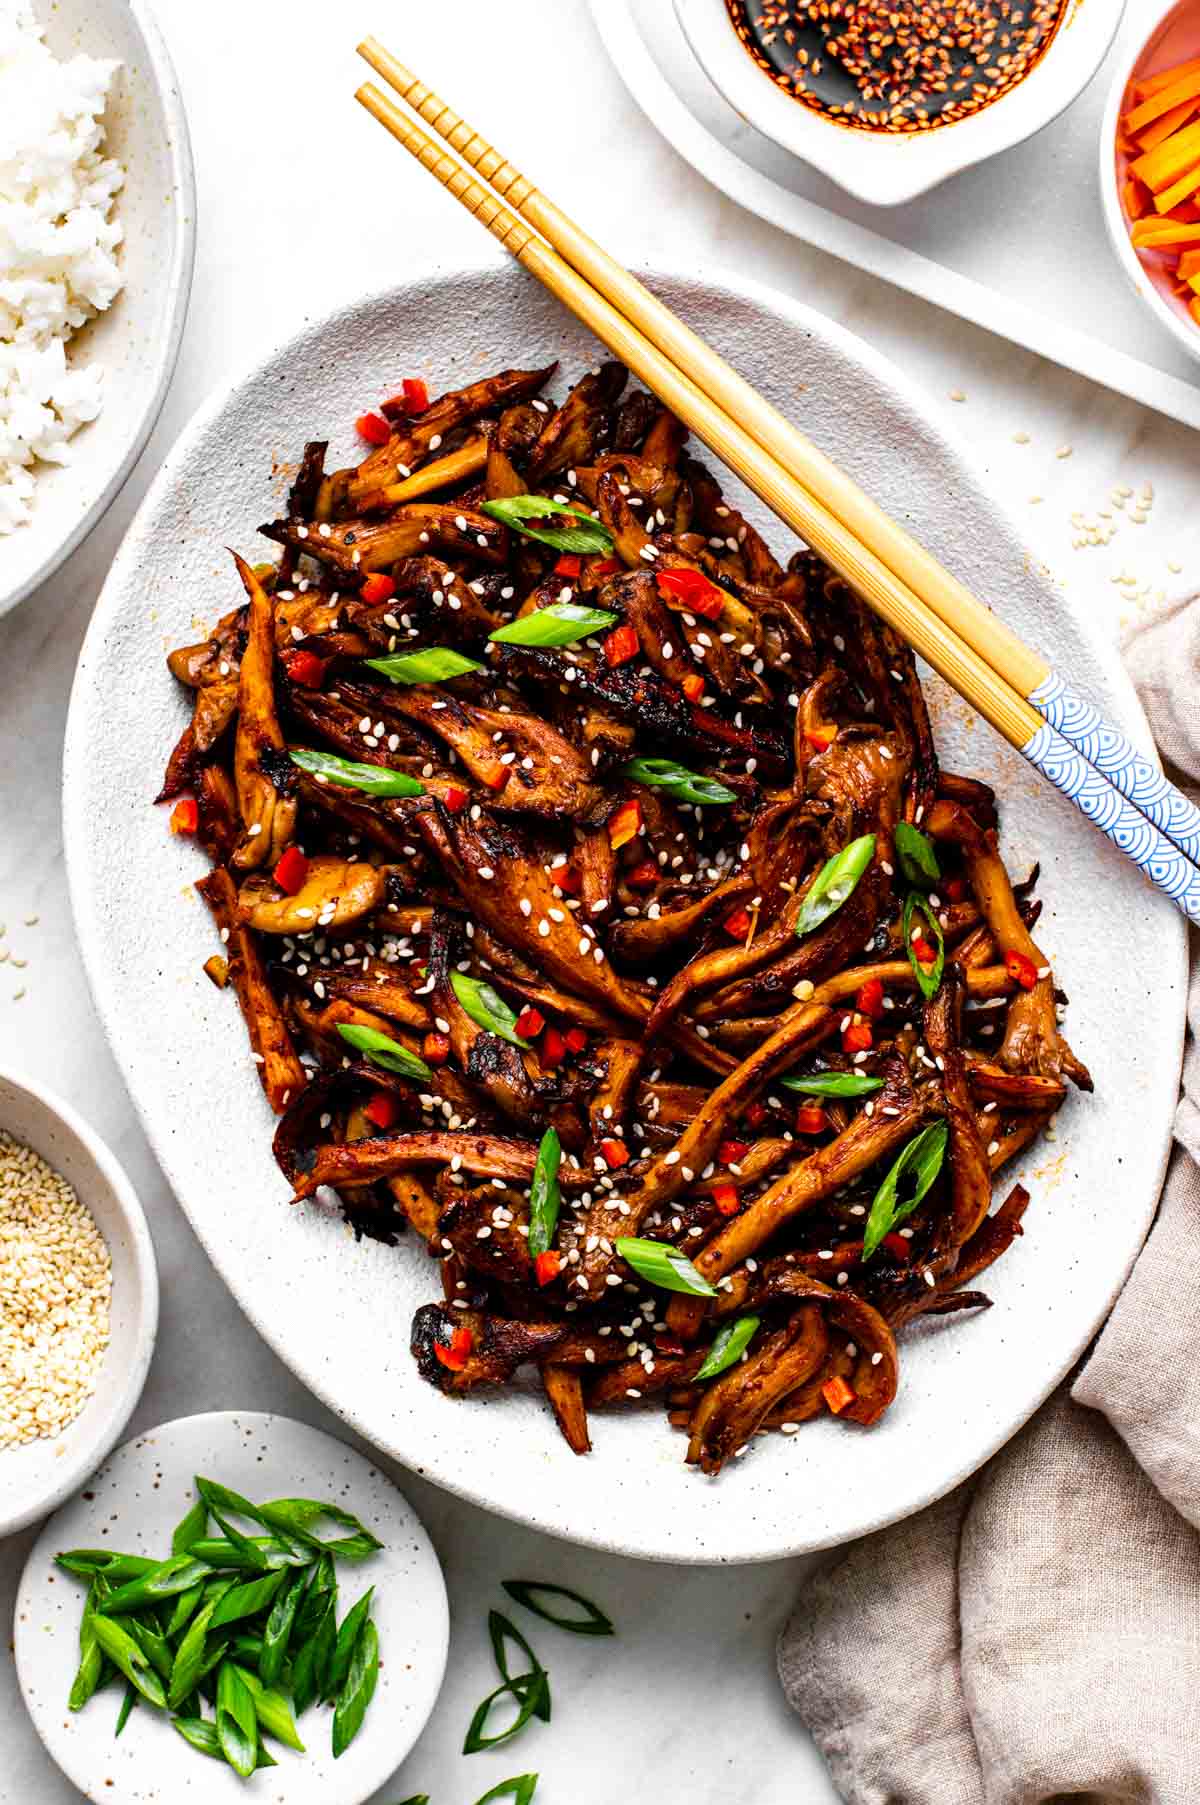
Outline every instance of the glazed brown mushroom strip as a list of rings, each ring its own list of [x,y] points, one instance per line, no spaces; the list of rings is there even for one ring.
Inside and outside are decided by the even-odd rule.
[[[417,1370],[450,1398],[511,1387],[531,1368],[568,1448],[587,1454],[602,1410],[660,1404],[697,1471],[713,1476],[767,1434],[829,1415],[865,1431],[903,1396],[895,1335],[918,1317],[952,1317],[962,1334],[988,1298],[971,1286],[1021,1235],[1030,1194],[1017,1183],[993,1212],[994,1177],[1032,1147],[1088,1075],[1062,1035],[1065,999],[1032,932],[1042,905],[1004,870],[995,792],[979,778],[941,770],[913,655],[807,548],[783,563],[688,448],[685,428],[614,363],[599,363],[556,404],[545,391],[555,369],[504,370],[430,399],[418,380],[359,419],[362,458],[326,472],[338,421],[318,421],[294,471],[285,515],[260,529],[277,562],[236,561],[209,635],[168,658],[186,701],[159,795],[212,867],[198,886],[220,937],[203,970],[236,995],[275,1126],[274,1151],[292,1200],[337,1204],[353,1230],[439,1268],[410,1331]]]

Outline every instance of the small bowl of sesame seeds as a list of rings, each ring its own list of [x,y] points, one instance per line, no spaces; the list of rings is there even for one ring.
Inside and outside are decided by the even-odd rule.
[[[1095,75],[1119,27],[1127,0],[674,0],[680,26],[710,80],[749,125],[817,169],[860,201],[880,206],[900,205],[1037,133],[1071,104]]]
[[[158,1284],[152,1244],[141,1205],[126,1175],[102,1143],[72,1109],[29,1080],[0,1068],[0,1538],[44,1516],[87,1479],[117,1442],[143,1389],[158,1328]]]

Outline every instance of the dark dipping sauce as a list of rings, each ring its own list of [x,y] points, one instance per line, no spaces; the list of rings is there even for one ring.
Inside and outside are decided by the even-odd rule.
[[[788,95],[838,123],[854,129],[911,133],[946,125],[980,111],[1016,86],[1042,58],[1072,0],[725,0],[735,31],[753,58]]]

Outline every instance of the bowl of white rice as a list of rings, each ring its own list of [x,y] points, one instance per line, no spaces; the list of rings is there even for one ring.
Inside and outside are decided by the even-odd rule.
[[[158,1329],[158,1283],[152,1243],[141,1204],[127,1176],[103,1143],[71,1108],[30,1080],[0,1069],[0,1539],[47,1514],[91,1476],[120,1438],[145,1384]]]
[[[135,463],[159,414],[177,359],[191,282],[195,229],[194,183],[184,109],[167,52],[140,0],[0,0],[0,616],[45,581],[102,515]]]

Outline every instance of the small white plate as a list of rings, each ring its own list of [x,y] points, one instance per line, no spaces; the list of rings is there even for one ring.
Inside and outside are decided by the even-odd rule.
[[[18,1591],[14,1635],[17,1672],[24,1698],[39,1734],[56,1762],[88,1799],[111,1805],[252,1805],[256,1798],[265,1805],[361,1805],[388,1779],[412,1748],[436,1702],[446,1668],[449,1628],[447,1596],[437,1555],[417,1516],[386,1475],[353,1449],[321,1431],[287,1418],[247,1411],[190,1416],[148,1431],[122,1446],[81,1493],[50,1520],[31,1552]],[[243,1781],[231,1769],[190,1749],[164,1715],[139,1705],[118,1741],[113,1733],[122,1691],[109,1686],[74,1715],[65,1706],[78,1660],[78,1632],[85,1587],[55,1567],[54,1554],[67,1549],[110,1545],[125,1552],[167,1555],[173,1529],[193,1500],[194,1475],[217,1479],[254,1501],[299,1495],[337,1502],[361,1518],[386,1546],[366,1563],[338,1565],[339,1615],[371,1585],[381,1648],[378,1688],[357,1738],[335,1763],[330,1744],[332,1713],[316,1705],[298,1721],[305,1756],[271,1743],[279,1765]]]

